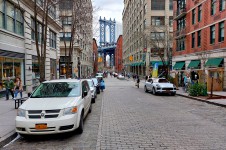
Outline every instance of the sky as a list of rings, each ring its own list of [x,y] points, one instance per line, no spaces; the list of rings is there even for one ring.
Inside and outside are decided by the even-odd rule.
[[[93,24],[94,28],[94,36],[99,42],[99,21],[100,15],[103,19],[105,16],[106,20],[109,20],[111,17],[112,21],[114,18],[116,21],[117,26],[116,29],[116,36],[122,34],[122,14],[124,6],[123,1],[124,0],[92,0],[94,9],[94,20]],[[118,26],[121,29],[117,29]],[[116,37],[116,41],[117,39],[119,37]]]
[[[117,23],[118,22],[122,23],[122,16],[123,6],[124,8],[123,0],[92,0],[93,2],[93,6],[97,8],[98,8],[100,9],[96,12],[97,16],[102,16],[102,18],[105,17],[106,19],[110,19],[110,18],[114,19],[115,17]]]

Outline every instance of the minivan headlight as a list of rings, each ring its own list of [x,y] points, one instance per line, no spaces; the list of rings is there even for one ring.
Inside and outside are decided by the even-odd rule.
[[[78,110],[77,107],[68,107],[70,108],[65,108],[63,114],[64,115],[68,115],[77,113]]]
[[[24,117],[25,117],[25,115],[26,111],[22,109],[18,109],[17,114],[17,116]]]

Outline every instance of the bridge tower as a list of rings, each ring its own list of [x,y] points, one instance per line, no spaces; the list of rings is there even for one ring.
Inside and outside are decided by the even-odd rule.
[[[106,68],[106,56],[109,55],[110,57],[110,65],[111,67],[114,66],[114,59],[116,44],[115,40],[116,32],[116,23],[115,18],[113,21],[110,17],[110,20],[106,20],[104,16],[103,20],[100,16],[99,22],[100,26],[100,34],[99,49],[98,51],[100,56],[102,56],[104,61],[104,65]]]
[[[110,44],[114,44],[115,42],[115,26],[116,22],[115,19],[113,20],[112,21],[110,17],[110,20],[106,20],[104,16],[104,19],[101,18],[101,16],[99,20],[100,26],[100,46],[105,46]],[[110,32],[108,36],[109,36],[110,41],[107,41],[107,27],[109,27]]]

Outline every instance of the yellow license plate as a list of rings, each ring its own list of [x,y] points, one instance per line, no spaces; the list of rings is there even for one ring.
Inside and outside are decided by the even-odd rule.
[[[35,127],[35,129],[39,130],[46,129],[47,129],[47,124],[36,124]]]

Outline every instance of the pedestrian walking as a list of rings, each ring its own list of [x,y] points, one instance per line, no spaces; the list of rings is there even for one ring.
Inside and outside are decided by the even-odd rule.
[[[138,89],[139,87],[140,80],[138,75],[137,78],[137,82],[136,80],[137,85]]]
[[[6,90],[6,100],[9,100],[9,92],[12,96],[13,99],[14,97],[14,92],[13,94],[14,86],[14,82],[9,78],[11,77],[7,77],[7,79],[4,83],[4,86]]]
[[[100,84],[100,89],[103,93],[103,91],[105,88],[105,83],[103,79],[101,77]]]
[[[148,79],[148,76],[146,74],[145,79],[145,83]]]
[[[22,81],[21,80],[18,76],[15,81],[14,92],[14,98],[17,98],[18,93],[20,93],[20,97],[22,98],[22,91],[23,93]]]

